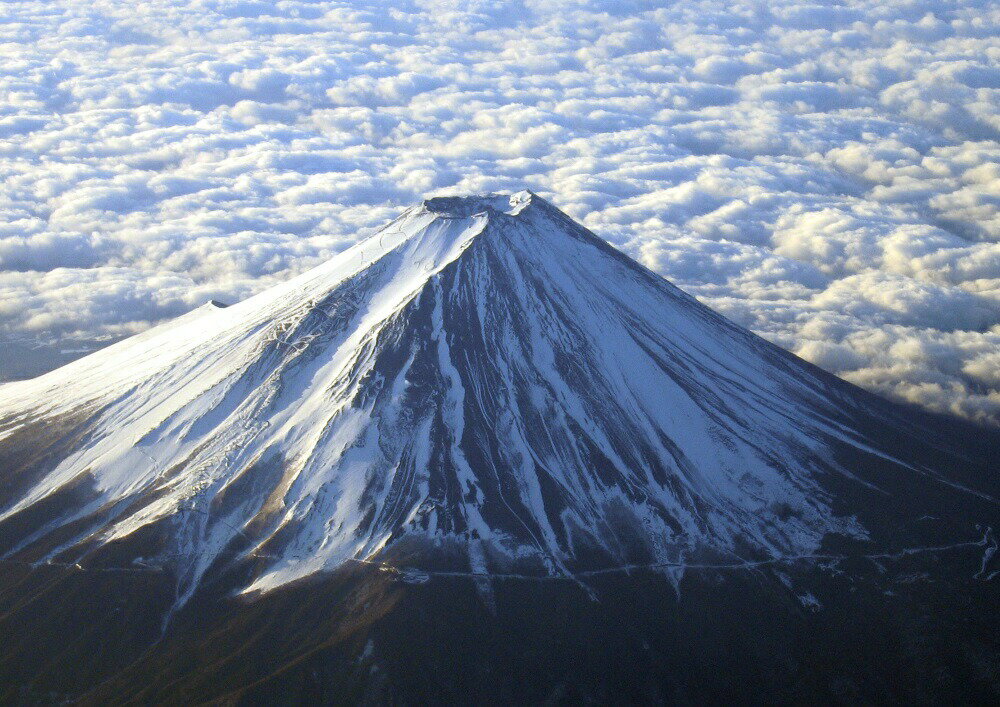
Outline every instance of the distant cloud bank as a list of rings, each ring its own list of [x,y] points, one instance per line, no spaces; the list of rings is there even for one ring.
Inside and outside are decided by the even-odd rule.
[[[1000,423],[1000,6],[992,2],[724,2],[412,0],[381,3],[220,0],[121,2],[6,2],[0,39],[0,379],[32,374],[213,299],[233,302],[329,258],[427,194],[532,188],[601,235],[729,317],[855,384],[933,409]]]

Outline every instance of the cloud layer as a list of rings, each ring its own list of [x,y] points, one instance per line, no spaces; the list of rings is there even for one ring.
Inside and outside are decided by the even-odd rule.
[[[935,409],[1000,423],[1000,7],[984,0],[831,3],[605,0],[394,0],[388,3],[227,0],[121,2],[7,2],[0,42],[0,378],[27,375],[213,299],[237,300],[328,258],[419,199],[435,193],[532,188],[629,253],[743,325],[854,383]],[[31,349],[39,352],[35,370],[22,361]]]

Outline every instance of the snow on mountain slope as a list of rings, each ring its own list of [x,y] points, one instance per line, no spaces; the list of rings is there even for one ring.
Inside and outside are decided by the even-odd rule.
[[[181,604],[220,558],[254,559],[253,573],[244,590],[265,591],[350,561],[376,560],[395,552],[486,573],[515,565],[544,575],[642,561],[670,562],[703,553],[749,559],[809,554],[831,533],[865,539],[869,530],[848,510],[838,507],[824,479],[837,478],[875,495],[886,492],[859,478],[837,450],[846,447],[922,476],[936,472],[896,459],[867,422],[906,427],[868,397],[735,326],[618,252],[528,191],[513,195],[431,199],[319,268],[227,309],[211,305],[30,381],[0,385],[0,453],[9,471],[0,502],[0,553],[40,561],[79,561],[142,537],[131,563],[175,568]]]

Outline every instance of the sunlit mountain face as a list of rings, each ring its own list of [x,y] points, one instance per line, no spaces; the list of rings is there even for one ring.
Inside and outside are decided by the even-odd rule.
[[[735,325],[604,242],[532,192],[429,199],[322,266],[229,307],[214,303],[34,379],[0,386],[0,633],[0,695],[7,701],[462,701],[708,701],[749,696],[767,700],[989,700],[997,696],[998,496],[996,431],[891,403],[852,386]]]

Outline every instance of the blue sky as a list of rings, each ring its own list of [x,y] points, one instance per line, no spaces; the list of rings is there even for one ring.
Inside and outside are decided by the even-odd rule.
[[[855,383],[896,398],[980,419],[1000,421],[1000,7],[991,2],[553,2],[226,2],[46,2],[5,2],[0,40],[0,379],[33,373],[214,299],[233,302],[323,261],[427,195],[532,188],[630,254],[739,323]]]

